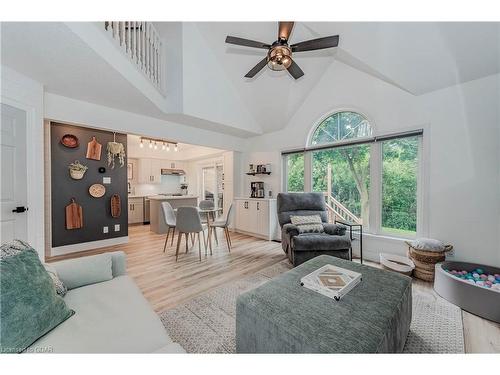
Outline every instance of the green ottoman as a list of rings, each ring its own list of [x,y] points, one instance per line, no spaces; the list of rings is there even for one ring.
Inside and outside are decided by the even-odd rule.
[[[410,327],[412,312],[411,278],[392,272],[378,269],[329,256],[321,255],[238,297],[236,311],[236,349],[238,353],[396,353],[402,351]],[[333,300],[300,286],[300,278],[326,264],[330,264],[358,272],[362,274],[362,282],[339,301]]]

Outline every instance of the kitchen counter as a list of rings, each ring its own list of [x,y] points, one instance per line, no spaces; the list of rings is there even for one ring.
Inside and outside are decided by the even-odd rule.
[[[161,207],[161,203],[165,201],[169,202],[174,209],[183,206],[192,206],[194,207],[198,205],[198,196],[190,195],[174,196],[154,195],[148,197],[150,200],[150,230],[158,234],[165,234],[167,231],[167,227],[164,218],[163,212]]]
[[[198,199],[198,196],[192,195],[183,195],[179,196],[175,195],[153,195],[147,197],[151,200],[157,200],[161,201],[166,200],[173,200],[192,199]]]

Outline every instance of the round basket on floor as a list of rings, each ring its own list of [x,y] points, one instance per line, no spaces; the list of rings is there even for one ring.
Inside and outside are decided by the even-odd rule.
[[[401,256],[397,255],[384,253],[380,253],[380,263],[386,270],[394,271],[408,276],[412,276],[411,275],[415,267],[415,265],[412,260],[406,257]]]

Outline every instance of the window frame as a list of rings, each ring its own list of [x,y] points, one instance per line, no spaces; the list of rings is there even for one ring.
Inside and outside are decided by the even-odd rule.
[[[282,152],[283,165],[282,184],[282,191],[287,191],[288,183],[288,168],[287,155],[294,153],[304,153],[304,192],[312,192],[312,153],[318,150],[358,144],[370,144],[370,177],[369,200],[370,212],[369,216],[370,228],[363,228],[366,234],[379,237],[401,239],[410,239],[428,235],[428,224],[424,215],[428,210],[428,203],[426,199],[428,188],[428,177],[426,173],[428,161],[428,125],[421,125],[417,127],[401,128],[379,134],[371,118],[361,111],[350,108],[334,110],[323,117],[309,130],[305,148]],[[416,234],[412,236],[382,230],[382,174],[383,170],[382,149],[383,141],[413,136],[417,136],[418,142],[417,167],[417,221]],[[311,141],[318,127],[329,117],[344,111],[359,113],[371,124],[372,136],[349,139],[348,142],[342,141],[312,145]]]

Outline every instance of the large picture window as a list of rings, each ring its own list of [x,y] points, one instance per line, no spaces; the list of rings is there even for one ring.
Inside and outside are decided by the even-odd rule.
[[[404,237],[414,237],[417,232],[417,213],[418,202],[417,188],[419,177],[419,150],[422,130],[374,137],[372,126],[366,117],[353,111],[335,112],[323,120],[312,132],[308,145],[302,153],[285,153],[287,172],[285,177],[286,189],[291,192],[312,191],[323,193],[330,213],[329,217],[362,224],[365,231],[377,234],[383,234]],[[304,175],[310,176],[311,181],[304,181]]]
[[[302,153],[289,154],[286,161],[287,165],[287,192],[304,192],[304,154]]]
[[[382,227],[383,232],[388,232],[397,233],[405,235],[415,235],[417,222],[417,185],[418,163],[418,137],[405,138],[387,141],[382,143]]]

